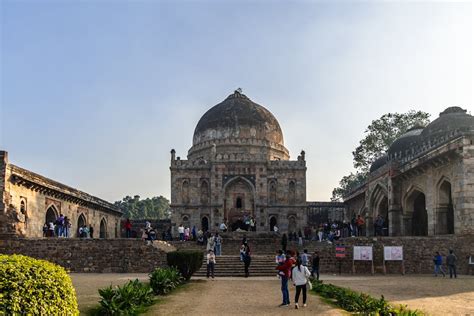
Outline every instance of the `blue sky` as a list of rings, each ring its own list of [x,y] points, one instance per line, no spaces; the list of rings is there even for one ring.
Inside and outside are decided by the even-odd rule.
[[[352,153],[369,122],[388,112],[404,112],[415,108],[431,113],[434,120],[445,107],[454,105],[473,110],[473,10],[471,2],[450,2],[248,1],[4,1],[0,2],[1,16],[0,148],[9,150],[10,162],[114,202],[126,195],[138,194],[143,197],[170,194],[169,151],[175,147],[179,156],[185,157],[190,146],[195,125],[207,109],[221,101],[237,87],[243,88],[245,94],[271,111],[279,121],[293,160],[303,148],[307,153],[307,200],[328,200],[341,177],[352,171]]]

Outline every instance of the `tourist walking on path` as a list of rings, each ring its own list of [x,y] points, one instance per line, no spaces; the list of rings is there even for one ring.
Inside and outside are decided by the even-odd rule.
[[[279,265],[275,268],[280,271],[281,271],[280,276],[281,281],[282,303],[278,306],[281,306],[288,307],[290,303],[288,287],[288,280],[290,279],[291,275],[291,270],[294,263],[295,262],[293,258],[288,254],[286,256],[286,261],[281,265]]]
[[[283,252],[286,252],[288,240],[287,237],[287,236],[285,233],[282,235],[281,244]]]
[[[250,246],[249,248],[248,243],[246,246],[245,244],[244,261],[244,269],[245,277],[249,277],[249,269],[251,261]]]
[[[434,267],[434,276],[437,277],[440,272],[444,275],[443,276],[444,278],[446,275],[444,269],[443,271],[442,262],[442,257],[439,252],[436,252],[435,256],[433,257]]]
[[[126,238],[130,238],[131,236],[131,230],[132,226],[131,222],[129,218],[128,217],[124,225],[124,226],[126,233]]]
[[[207,278],[209,278],[211,274],[212,278],[213,280],[214,278],[214,272],[216,260],[216,257],[213,251],[214,250],[209,250],[207,256]]]
[[[454,255],[453,250],[449,250],[449,254],[446,259],[450,276],[450,278],[452,278],[454,274],[454,278],[457,278],[456,267],[457,258],[455,254]]]
[[[306,285],[311,274],[310,273],[307,267],[302,265],[302,261],[298,258],[296,262],[296,266],[292,270],[291,277],[293,282],[296,287],[295,302],[295,309],[299,309],[299,305],[298,305],[300,293],[303,292],[303,307],[306,307],[307,291]]]
[[[216,233],[214,238],[215,248],[215,255],[217,256],[221,256],[221,252],[222,238],[218,235],[220,234]]]
[[[319,268],[320,260],[319,253],[316,251],[315,251],[312,257],[312,269],[311,274],[313,278],[315,273],[316,275],[316,280],[319,281]]]

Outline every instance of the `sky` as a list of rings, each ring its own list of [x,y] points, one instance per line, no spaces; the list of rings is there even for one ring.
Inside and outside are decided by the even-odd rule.
[[[473,110],[473,6],[472,2],[380,1],[123,1],[118,0],[72,1],[0,0],[0,149],[8,151],[10,162],[107,200],[116,201],[127,195],[170,197],[170,149],[175,148],[178,156],[185,157],[191,145],[194,128],[202,115],[240,86],[246,95],[272,112],[279,121],[292,160],[303,149],[307,152],[307,201],[327,201],[341,177],[353,171],[352,153],[371,121],[388,112],[404,112],[413,109],[429,112],[433,120],[447,106],[461,106],[469,111]]]

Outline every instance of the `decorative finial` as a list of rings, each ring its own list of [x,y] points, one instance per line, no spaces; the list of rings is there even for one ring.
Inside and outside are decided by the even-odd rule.
[[[241,94],[242,92],[242,87],[241,89],[240,87],[236,89],[235,92],[236,93],[237,93]]]

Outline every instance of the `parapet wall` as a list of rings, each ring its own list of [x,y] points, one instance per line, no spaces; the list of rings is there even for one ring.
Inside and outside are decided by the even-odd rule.
[[[0,240],[0,253],[5,254],[21,254],[50,261],[59,264],[71,272],[89,272],[144,273],[150,273],[154,268],[166,265],[166,253],[175,250],[175,248],[163,242],[155,241],[154,245],[148,245],[140,239],[87,239],[65,238],[38,238],[30,239],[18,239]]]

